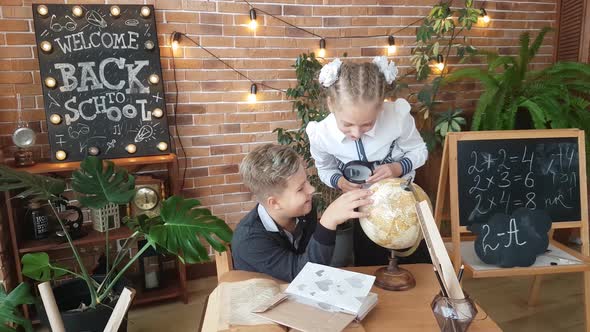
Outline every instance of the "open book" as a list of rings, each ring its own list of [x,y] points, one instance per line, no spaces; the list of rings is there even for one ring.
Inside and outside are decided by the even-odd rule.
[[[354,320],[362,320],[377,303],[377,294],[369,292],[376,277],[308,262],[303,269],[284,292],[278,294],[273,298],[257,307],[252,312],[260,316],[283,325],[302,331],[341,331]]]

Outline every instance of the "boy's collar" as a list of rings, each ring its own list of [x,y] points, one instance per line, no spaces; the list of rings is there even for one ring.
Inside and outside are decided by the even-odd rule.
[[[260,218],[265,229],[270,232],[280,232],[278,227],[279,227],[262,204],[258,204],[257,210]],[[296,219],[295,217],[296,222],[296,226],[302,218],[297,217]]]

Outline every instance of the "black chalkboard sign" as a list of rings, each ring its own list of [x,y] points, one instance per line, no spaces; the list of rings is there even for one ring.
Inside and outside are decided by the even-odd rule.
[[[581,221],[579,148],[577,136],[560,138],[461,140],[457,141],[457,156],[459,216],[461,226],[467,226],[476,223],[486,223],[495,212],[509,215],[519,208],[526,208],[530,210],[543,210],[549,214],[552,222]]]
[[[33,4],[33,14],[49,139],[52,161],[78,161],[90,154],[106,158],[114,158],[166,154],[170,153],[170,143],[165,104],[157,34],[153,5],[95,5]]]

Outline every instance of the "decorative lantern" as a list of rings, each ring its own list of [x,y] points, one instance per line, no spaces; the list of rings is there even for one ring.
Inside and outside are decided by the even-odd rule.
[[[162,276],[163,266],[161,256],[153,247],[149,247],[147,250],[142,253],[139,259],[140,271],[141,275],[143,275],[144,285],[144,289],[147,290],[156,289],[162,287]],[[138,247],[141,248],[148,242],[146,240],[138,241]]]
[[[120,227],[120,221],[119,206],[110,202],[109,204],[104,207],[100,209],[91,209],[91,217],[94,229],[100,232],[105,232],[107,229],[110,230],[116,229]]]

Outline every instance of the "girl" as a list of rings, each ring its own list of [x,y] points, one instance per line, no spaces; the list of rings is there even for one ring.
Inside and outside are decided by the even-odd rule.
[[[397,67],[384,56],[375,58],[371,63],[343,63],[337,58],[322,68],[319,78],[320,83],[327,91],[327,104],[331,114],[320,122],[310,122],[306,129],[310,142],[310,149],[320,178],[326,185],[344,192],[359,188],[361,184],[349,182],[343,175],[344,165],[355,160],[370,163],[373,168],[373,174],[365,181],[370,184],[391,177],[414,177],[415,169],[423,165],[427,158],[426,146],[415,126],[414,120],[410,113],[411,107],[405,99],[398,99],[394,102],[384,102],[385,93],[391,86],[397,74]],[[354,222],[354,252],[356,265],[387,265],[389,252],[375,244],[363,233],[359,224]],[[428,255],[422,247],[415,255],[421,252],[427,260]]]

